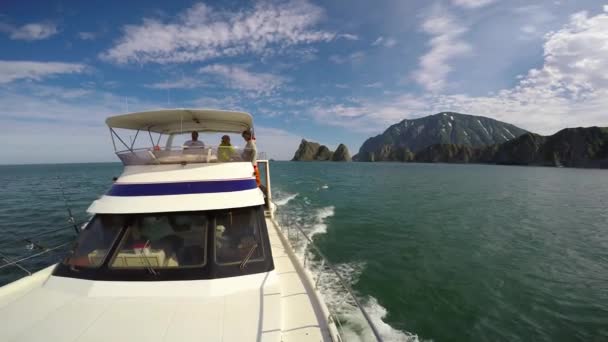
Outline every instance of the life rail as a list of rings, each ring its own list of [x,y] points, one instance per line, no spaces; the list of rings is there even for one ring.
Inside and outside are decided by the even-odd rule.
[[[383,339],[370,316],[355,295],[352,289],[336,269],[329,261],[313,241],[301,228],[288,226],[284,228],[280,225],[278,225],[283,232],[287,229],[287,240],[293,249],[300,247],[299,243],[305,242],[304,251],[303,266],[305,269],[309,258],[309,247],[313,250],[317,257],[321,258],[321,265],[317,270],[311,268],[307,269],[315,276],[314,284],[316,290],[323,275],[324,270],[327,269],[335,276],[341,286],[351,298],[353,303],[362,314],[376,341],[382,342]],[[336,322],[341,336],[343,333],[342,323],[337,313],[332,312],[332,308],[328,306],[330,313],[330,318]],[[291,232],[293,229],[295,232],[295,238]],[[313,274],[316,270],[318,274]]]
[[[197,146],[183,147],[164,148],[157,147],[155,148],[145,148],[129,149],[115,152],[124,165],[150,165],[173,164],[208,163],[224,163],[250,161],[251,149],[232,147],[234,146]],[[262,152],[257,152],[258,159],[264,159],[266,154]]]
[[[81,227],[88,222],[88,220],[81,220],[72,222],[68,225],[46,231],[23,238],[17,236],[17,242],[23,242],[27,244],[28,249],[39,252],[25,256],[20,256],[14,257],[6,255],[4,252],[0,252],[0,270],[11,267],[17,268],[24,272],[28,275],[32,275],[28,265],[22,265],[23,262],[42,257],[50,253],[61,249],[74,243],[74,240],[70,239],[70,241],[59,243],[51,247],[47,247],[36,241],[36,238],[61,231],[65,231],[70,230],[73,226]]]

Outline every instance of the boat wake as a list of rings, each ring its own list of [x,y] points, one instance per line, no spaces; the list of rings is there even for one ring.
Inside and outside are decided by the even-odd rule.
[[[278,206],[283,206],[287,204],[298,196],[297,192],[296,194],[288,194],[280,199],[272,201]]]
[[[327,224],[325,223],[325,219],[334,215],[334,206],[330,206],[324,208],[318,209],[315,218],[316,220],[309,232],[307,233],[310,238],[318,234],[322,234],[326,233],[327,229]]]
[[[324,271],[319,282],[319,289],[327,305],[337,316],[340,323],[338,327],[346,341],[374,341],[373,335],[359,309],[341,285],[339,279],[330,272]],[[315,236],[325,234],[328,228],[326,220],[335,214],[334,206],[321,207],[315,210],[310,210],[310,202],[304,197],[297,201],[292,201],[298,194],[278,196],[280,197],[274,202],[282,208],[277,212],[277,218],[283,229],[294,228],[301,228],[311,239]],[[383,320],[387,316],[387,311],[373,296],[358,296],[361,303],[385,341],[418,342],[419,338],[414,334],[393,328]],[[351,287],[357,283],[366,266],[364,262],[348,263],[334,265],[340,275]],[[307,260],[306,267],[312,274],[316,275],[320,273],[322,265],[320,260],[309,254]],[[305,250],[307,246],[303,243],[295,248],[295,252],[302,261],[305,253],[311,253]]]

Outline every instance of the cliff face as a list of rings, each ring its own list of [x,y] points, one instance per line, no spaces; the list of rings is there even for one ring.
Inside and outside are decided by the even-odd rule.
[[[310,142],[302,139],[298,149],[295,153],[292,161],[351,161],[350,153],[345,145],[340,144],[335,152],[332,151],[327,147],[314,142]]]
[[[570,128],[564,129],[551,136],[542,136],[531,133],[527,133],[513,140],[500,144],[478,148],[468,146],[447,144],[430,146],[416,153],[415,162],[475,163],[486,163],[512,165],[554,166],[581,167],[608,168],[608,128],[590,127],[588,128]]]
[[[351,161],[352,159],[349,152],[348,148],[343,144],[340,144],[334,153],[331,160],[334,161]]]
[[[361,147],[357,155],[358,161],[407,161],[412,158],[412,154],[432,145],[443,145],[450,144],[475,147],[479,147],[501,143],[508,141],[526,133],[526,131],[513,125],[485,117],[468,115],[450,112],[446,112],[412,120],[405,120],[389,127],[383,134],[367,139]]]
[[[313,142],[309,142],[304,139],[303,138],[299,146],[299,147],[295,153],[292,161],[310,161],[315,160],[316,155],[320,147],[318,143]]]

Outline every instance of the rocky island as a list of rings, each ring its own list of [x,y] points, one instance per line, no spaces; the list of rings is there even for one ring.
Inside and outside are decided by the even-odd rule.
[[[509,165],[515,165],[602,168],[608,168],[608,128],[592,127],[566,128],[550,136],[543,136],[532,133],[527,133],[515,139],[499,144],[478,148],[460,145],[433,145],[415,154],[414,161],[419,162],[473,163],[485,163]]]
[[[367,139],[354,159],[360,161],[438,162],[447,163],[486,163],[490,164],[573,167],[608,168],[608,128],[592,127],[566,128],[550,136],[543,136],[529,132],[510,124],[483,117],[447,112],[412,120],[404,120],[397,124],[390,126],[383,134]]]
[[[351,161],[351,157],[347,147],[343,144],[340,144],[337,148],[335,152],[331,151],[327,146],[314,142],[312,142],[302,139],[298,149],[295,153],[292,161]]]
[[[411,120],[406,119],[389,127],[382,134],[368,139],[364,142],[355,158],[359,161],[413,161],[414,154],[430,146],[438,144],[451,144],[474,147],[482,147],[508,141],[528,132],[513,125],[486,117],[469,115],[451,112],[443,112],[437,114]]]
[[[490,164],[596,168],[608,168],[608,127],[567,128],[547,137],[529,132],[513,125],[486,117],[449,112],[443,112],[437,114],[411,120],[407,119],[391,126],[381,134],[366,140],[352,160],[366,162],[386,161],[397,162],[485,163]],[[351,161],[347,147],[341,143],[334,153],[323,145],[303,139],[292,160],[297,161]]]

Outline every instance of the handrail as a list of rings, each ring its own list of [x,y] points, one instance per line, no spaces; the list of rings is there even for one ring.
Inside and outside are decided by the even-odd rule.
[[[337,278],[340,284],[347,292],[353,300],[358,309],[360,310],[369,326],[376,340],[382,342],[383,340],[375,325],[372,321],[369,315],[363,307],[355,295],[352,289],[343,278],[335,268],[328,260],[325,256],[308,235],[299,227],[295,227],[296,231],[302,234],[308,243],[304,250],[304,263],[305,265],[307,256],[306,253],[308,246],[311,246],[322,259],[322,265],[328,267],[334,274]],[[322,274],[320,273],[315,283],[315,287]],[[290,227],[288,227],[288,233],[287,240],[290,241],[289,236],[289,231]],[[341,324],[339,320],[338,318],[338,323]],[[278,205],[272,203],[276,206]],[[321,268],[321,273],[323,271]]]
[[[70,241],[54,247],[46,249],[38,253],[22,258],[18,260],[13,260],[3,265],[0,265],[0,269],[15,265],[19,267],[18,263],[31,259],[58,249],[70,244],[74,242]]]
[[[162,147],[145,147],[116,151],[115,153],[124,165],[144,165],[196,163],[214,163],[243,162],[249,160],[243,154],[252,150],[246,147],[205,145],[204,147],[197,147],[183,148],[182,146]],[[257,151],[258,159],[264,159],[267,155],[261,151]]]
[[[41,250],[40,252],[21,258],[16,259],[0,253],[0,261],[3,261],[4,263],[0,265],[0,270],[6,268],[10,266],[14,266],[31,275],[33,273],[23,266],[19,264],[24,261],[38,257],[46,254],[66,246],[74,242],[73,241],[69,241],[53,247],[49,248],[40,245],[35,242],[34,243],[34,239],[41,236],[57,232],[74,226],[75,225],[79,227],[88,222],[88,220],[82,220],[66,226],[62,226],[59,228],[46,231],[35,234],[30,236],[26,238],[22,238],[13,233],[14,235],[22,241],[29,243]]]

